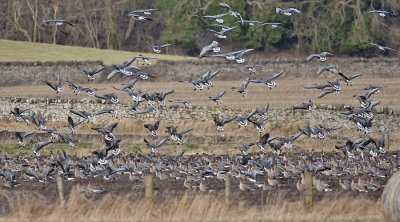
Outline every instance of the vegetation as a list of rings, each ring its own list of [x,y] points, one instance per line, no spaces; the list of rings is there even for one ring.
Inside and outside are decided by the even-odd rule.
[[[138,54],[126,51],[107,50],[70,46],[66,46],[47,44],[5,40],[0,40],[0,54],[8,56],[0,56],[0,61],[97,61],[101,60],[106,64],[116,64],[126,60]],[[157,55],[146,53],[143,54],[156,57],[156,58],[164,60],[176,60],[189,59],[189,57],[176,56],[172,55]],[[156,62],[157,60],[151,61]]]
[[[214,38],[212,33],[205,32],[202,28],[213,22],[200,17],[204,14],[213,15],[227,12],[227,9],[218,6],[219,0],[168,0],[131,1],[125,0],[88,0],[84,1],[72,0],[8,0],[2,3],[0,27],[4,27],[0,32],[0,38],[29,41],[75,45],[98,48],[117,49],[141,51],[150,49],[140,41],[144,38],[152,42],[163,43],[169,42],[175,44],[167,49],[168,54],[175,54],[196,55],[201,47],[208,43]],[[398,41],[400,34],[400,23],[398,18],[390,16],[383,18],[376,14],[364,13],[372,9],[384,9],[398,15],[400,14],[400,2],[392,0],[323,0],[319,1],[309,0],[302,1],[292,0],[263,0],[245,1],[225,0],[228,4],[242,15],[244,19],[268,22],[280,22],[284,24],[284,28],[273,29],[267,26],[260,28],[242,26],[236,22],[236,18],[229,16],[224,19],[227,25],[238,26],[235,32],[229,33],[226,45],[258,48],[267,51],[274,48],[302,51],[313,51],[330,50],[341,53],[362,55],[372,49],[368,42],[374,42],[384,44],[396,48],[400,45]],[[134,8],[161,8],[161,13],[152,14],[153,22],[137,22],[123,15]],[[64,18],[74,23],[74,27],[67,27],[59,29],[51,27],[44,27],[40,25],[44,19]],[[303,14],[289,17],[275,14],[275,7],[287,8],[292,7],[298,8]]]

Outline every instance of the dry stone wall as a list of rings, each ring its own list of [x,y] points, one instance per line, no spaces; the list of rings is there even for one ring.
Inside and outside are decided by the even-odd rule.
[[[311,62],[307,63],[303,60],[298,59],[294,60],[283,59],[254,61],[254,63],[260,64],[263,68],[254,77],[265,76],[277,71],[286,70],[286,76],[295,76],[299,77],[306,76],[315,76],[320,65],[336,64],[339,69],[346,73],[359,73],[376,76],[400,76],[400,63],[399,58],[333,58],[328,58],[328,61],[322,64],[318,62]],[[6,62],[0,63],[0,86],[38,83],[43,81],[52,79],[52,73],[58,73],[62,79],[80,83],[87,81],[85,76],[75,67],[79,66],[87,68],[101,67],[102,62],[97,62],[60,62],[56,63],[26,62]],[[157,76],[157,79],[151,81],[170,80],[181,80],[197,76],[209,70],[221,70],[220,75],[216,78],[234,80],[241,79],[247,72],[242,65],[229,63],[221,59],[195,59],[190,61],[159,61],[154,65],[142,68],[146,71]],[[95,80],[98,82],[104,81],[106,76],[112,69],[108,68]]]

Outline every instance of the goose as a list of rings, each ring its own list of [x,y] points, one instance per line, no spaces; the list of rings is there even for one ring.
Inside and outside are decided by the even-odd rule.
[[[351,190],[351,182],[347,180],[343,180],[342,182],[342,179],[339,179],[339,184],[342,189],[346,191]]]
[[[300,131],[305,135],[311,138],[317,139],[323,139],[325,138],[325,134],[323,130],[311,124],[308,124],[308,125],[302,128],[299,128]]]
[[[225,131],[224,130],[223,126],[228,123],[233,121],[237,118],[236,117],[224,118],[219,119],[218,117],[214,116],[213,119],[216,126],[217,126],[217,130],[221,132],[221,131]]]
[[[227,8],[229,10],[228,13],[230,15],[234,16],[235,18],[239,18],[242,25],[244,24],[243,18],[242,17],[240,13],[236,11],[235,11],[227,4],[222,2],[218,4],[220,7]]]
[[[61,138],[62,142],[67,143],[69,146],[74,147],[75,147],[75,139],[68,135],[63,133],[58,133],[56,134],[60,137],[58,138]]]
[[[205,55],[208,57],[220,57],[224,58],[229,61],[236,61],[236,63],[241,64],[245,62],[245,58],[242,57],[246,56],[244,55],[250,52],[256,50],[254,49],[243,49],[245,50],[241,50],[227,53],[219,54]]]
[[[41,23],[42,26],[46,26],[50,24],[55,24],[56,26],[65,27],[67,25],[71,25],[69,26],[73,27],[73,24],[70,22],[63,19],[55,19],[51,20],[46,20]]]
[[[131,108],[130,111],[131,111],[133,115],[142,114],[148,113],[151,112],[154,114],[156,114],[158,112],[157,108],[156,108],[153,106],[149,106],[143,109],[132,109],[132,105],[130,108]]]
[[[171,45],[171,44],[155,45],[153,45],[149,43],[143,39],[143,42],[147,45],[152,48],[153,52],[158,54],[161,53],[161,50]]]
[[[177,132],[176,134],[178,145],[180,145],[184,143],[185,142],[185,138],[184,140],[183,135],[191,131],[193,131],[193,128],[189,128],[187,129],[186,129],[180,132]]]
[[[333,65],[325,66],[320,67],[317,72],[317,76],[321,75],[324,72],[330,72],[336,74],[334,73],[338,73],[337,67],[334,63]]]
[[[30,110],[31,109],[23,109],[16,107],[14,107],[14,109],[10,111],[10,115],[11,114],[15,117],[17,121],[23,121],[23,113],[24,113]]]
[[[246,65],[245,67],[250,73],[251,74],[255,74],[257,71],[259,67],[260,69],[261,65],[257,64],[253,64],[251,65]]]
[[[352,90],[364,90],[371,91],[369,90],[379,89],[375,92],[377,93],[381,92],[380,91],[383,87],[379,85],[369,85],[369,86],[362,88],[356,88]]]
[[[274,80],[281,76],[285,73],[285,71],[281,71],[279,72],[274,74],[269,77],[268,77],[264,79],[254,80],[250,80],[250,82],[257,83],[263,83],[270,89],[274,88],[275,86],[276,88],[276,82]]]
[[[385,17],[389,15],[391,15],[395,16],[395,15],[388,11],[384,10],[379,10],[373,9],[365,13],[376,13],[380,15],[378,16]]]
[[[384,52],[391,51],[396,51],[396,50],[389,47],[383,46],[378,44],[372,43],[367,43],[369,44],[376,47],[380,50]]]
[[[160,120],[155,121],[157,122],[146,124],[144,124],[144,128],[146,128],[150,131],[153,136],[156,136],[157,135],[157,131],[159,127]]]
[[[127,83],[126,84],[122,84],[122,88],[118,88],[113,86],[113,88],[121,91],[129,92],[131,90],[135,90],[135,87],[134,87],[138,80],[139,79],[134,79],[132,80],[131,80]]]
[[[214,96],[209,96],[208,99],[213,101],[216,102],[217,106],[218,105],[222,103],[222,99],[221,99],[226,93],[226,91],[222,91],[224,92],[221,92]]]
[[[75,127],[82,123],[84,121],[80,121],[76,122],[71,118],[73,117],[69,116],[67,118],[68,124],[68,128],[71,130],[72,134],[76,133],[76,131]]]
[[[263,106],[256,109],[256,114],[262,119],[267,119],[267,115],[266,114],[268,113],[269,107],[269,103],[265,103],[267,104]]]
[[[33,169],[29,167],[30,168],[27,168],[24,172],[26,176],[29,176],[27,177],[31,180],[34,179],[39,182],[42,183],[46,182],[45,181],[43,177],[39,175],[39,173]]]
[[[97,116],[105,114],[111,114],[112,116],[112,117],[116,118],[117,116],[117,111],[111,108],[103,108],[103,109],[96,113],[95,112],[95,116]]]
[[[69,87],[72,89],[75,94],[76,95],[80,94],[80,93],[84,87],[77,85],[67,80],[68,81],[65,81],[69,83]]]
[[[105,100],[109,100],[113,103],[118,103],[119,100],[118,99],[117,95],[113,93],[109,94],[96,94],[95,97],[101,99]]]
[[[232,87],[231,89],[234,91],[240,93],[244,98],[247,94],[247,89],[246,89],[249,83],[250,83],[250,79],[249,78],[245,78],[247,79],[243,80],[239,87]]]
[[[241,23],[242,25],[247,24],[250,26],[256,26],[256,24],[259,24],[263,22],[252,20],[247,20],[243,19],[240,21],[235,22],[237,23]]]
[[[372,139],[372,143],[374,143],[376,147],[379,151],[381,154],[385,154],[386,153],[385,146],[385,140],[383,136],[380,137],[375,139]]]
[[[88,87],[84,87],[80,89],[82,90],[81,91],[85,92],[88,96],[95,96],[97,91],[105,90],[107,88],[96,88]]]
[[[104,66],[101,67],[96,69],[89,70],[87,69],[82,69],[81,67],[77,67],[77,69],[81,70],[86,76],[87,74],[88,81],[94,81],[95,77],[95,75],[99,74],[105,69],[107,68]]]
[[[343,128],[340,126],[328,127],[321,125],[323,124],[318,124],[320,128],[321,129],[327,133],[330,134],[334,131]]]
[[[274,140],[278,138],[277,137],[271,136],[269,135],[271,134],[268,133],[264,134],[264,135],[260,137],[259,141],[256,143],[258,147],[259,147],[261,152],[265,154],[266,152],[265,145],[269,144],[270,143]]]
[[[255,190],[253,186],[249,184],[244,182],[243,179],[240,179],[239,185],[239,189],[242,191],[253,191]]]
[[[350,76],[347,76],[340,72],[339,71],[339,75],[344,78],[342,80],[346,82],[346,84],[352,86],[352,80],[363,75],[364,74],[354,74]]]
[[[45,142],[39,142],[34,144],[32,148],[33,153],[37,156],[40,156],[40,153],[39,153],[42,148],[54,142],[52,141],[47,141]]]
[[[265,26],[269,26],[273,29],[275,29],[282,25],[282,23],[276,22],[264,22],[260,24],[257,26],[257,28]]]
[[[204,87],[204,86],[201,80],[199,79],[193,79],[191,80],[183,80],[178,82],[180,82],[193,84],[195,86],[194,91],[198,90],[202,90]]]
[[[297,180],[296,185],[297,190],[302,191],[306,190],[305,189],[305,184],[303,184],[299,181],[301,180]]]
[[[55,91],[57,92],[55,93],[62,93],[64,90],[64,88],[61,83],[59,75],[57,75],[54,73],[53,72],[53,77],[54,81],[45,81],[45,83],[49,86]]]
[[[312,112],[313,111],[316,109],[316,105],[311,101],[313,100],[309,100],[307,103],[303,103],[299,104],[293,106],[292,109],[295,110],[302,109],[307,110]]]
[[[140,59],[143,61],[142,65],[151,65],[151,59],[158,59],[155,57],[147,56],[140,54],[137,56],[135,56],[135,58]]]
[[[117,127],[118,123],[119,122],[114,123],[109,125],[110,126],[105,127],[101,127],[91,128],[91,129],[96,131],[102,134],[105,140],[111,141],[116,138],[115,137],[112,132]]]
[[[215,41],[213,41],[208,45],[204,46],[200,52],[199,57],[200,58],[201,58],[208,54],[211,50],[215,53],[221,52],[220,51],[219,42],[218,42],[214,40]]]
[[[49,134],[50,134],[51,138],[51,140],[54,140],[58,138],[58,136],[57,129],[53,128],[46,128],[48,129],[43,129],[41,130]]]
[[[37,117],[37,119],[34,118],[34,120],[33,118],[34,122],[39,129],[46,129],[46,121],[42,113],[39,110]]]
[[[264,126],[265,122],[267,119],[265,118],[260,118],[260,119],[256,121],[251,119],[248,119],[249,122],[253,124],[253,126],[257,129],[259,133],[261,133],[265,130]]]
[[[200,79],[201,83],[209,89],[212,87],[213,87],[213,83],[211,81],[213,78],[219,74],[220,70],[218,70],[214,72],[209,71],[201,76],[199,79]]]
[[[130,13],[127,13],[124,15],[138,21],[150,21],[154,20],[152,18],[141,15],[140,15],[136,13],[128,12]]]
[[[130,65],[139,57],[135,56],[125,61],[121,64],[113,64],[111,67],[114,69],[108,74],[107,79],[108,80],[112,79],[115,75],[119,73],[124,72],[125,75],[130,74],[127,72],[129,72],[128,70],[140,70],[142,69],[136,66]]]
[[[18,142],[21,146],[25,146],[26,145],[25,140],[27,138],[31,136],[32,134],[33,136],[33,132],[16,132],[15,134],[17,138]]]
[[[336,95],[339,94],[340,91],[333,88],[324,88],[321,92],[319,96],[317,97],[320,98],[321,98],[327,95],[332,93],[332,94]]]
[[[244,142],[243,142],[241,147],[240,150],[245,156],[248,155],[248,151],[251,147],[252,146],[256,145],[254,144],[256,143],[246,141]]]
[[[229,27],[221,25],[213,25],[222,29],[219,31],[214,30],[209,28],[206,28],[204,29],[215,34],[216,37],[220,39],[225,39],[228,37],[224,34],[226,33],[233,30],[237,28],[237,26],[231,27]]]
[[[277,7],[275,10],[276,14],[282,14],[287,16],[291,16],[294,12],[295,13],[301,14],[301,10],[300,12],[299,10],[294,8],[290,8],[284,9]]]
[[[84,110],[82,110],[70,109],[70,112],[83,118],[87,120],[87,123],[89,123],[89,121],[93,121],[92,122],[94,121],[93,116],[91,113]]]
[[[143,72],[135,72],[137,73],[132,73],[132,76],[136,76],[141,78],[142,80],[146,80],[150,78],[157,78],[156,76],[149,74],[151,73]]]
[[[145,139],[147,138],[144,138],[144,142],[145,142],[147,147],[151,150],[152,153],[157,153],[159,152],[159,148],[169,139],[167,138],[165,138],[158,141],[154,143],[150,143]]]
[[[163,106],[165,105],[165,100],[166,96],[170,95],[170,94],[174,93],[174,90],[169,90],[167,91],[158,93],[154,93],[155,100],[158,102],[159,102],[160,105]]]
[[[147,101],[147,102],[149,106],[157,107],[156,106],[156,104],[154,94],[150,94],[146,93],[141,96]]]
[[[316,58],[318,58],[321,62],[325,62],[326,61],[328,56],[332,56],[333,54],[329,52],[322,52],[318,54],[311,54],[311,55],[307,57],[306,61],[308,62],[314,60]]]
[[[171,101],[170,102],[180,103],[184,105],[185,109],[188,109],[192,108],[191,104],[191,100],[185,99],[177,99],[179,100]]]
[[[291,149],[293,145],[292,146],[293,141],[297,140],[297,139],[304,133],[300,131],[295,134],[291,135],[290,136],[286,138],[282,137],[279,137],[276,139],[282,142],[283,142],[283,146],[288,149]]]
[[[142,13],[146,15],[151,15],[152,13],[160,11],[159,9],[149,8],[151,9],[144,9],[134,10],[128,13],[129,14],[135,14]]]
[[[254,110],[250,110],[252,111],[246,113],[241,116],[236,116],[236,119],[235,120],[239,123],[239,127],[247,127],[248,121],[251,117],[255,115],[257,111],[255,108]]]

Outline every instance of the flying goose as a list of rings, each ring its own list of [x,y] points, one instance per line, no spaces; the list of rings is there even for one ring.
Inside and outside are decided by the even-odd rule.
[[[213,101],[216,102],[217,106],[218,105],[222,103],[222,99],[221,99],[226,93],[226,91],[222,91],[224,92],[221,92],[214,96],[209,96],[208,99]]]
[[[290,8],[284,9],[277,7],[275,11],[277,15],[278,14],[282,14],[287,16],[291,16],[294,12],[295,13],[301,14],[301,10],[300,12],[299,10],[294,8]]]
[[[395,15],[388,11],[384,10],[379,10],[373,9],[365,13],[375,13],[379,14],[379,16],[383,17],[387,17],[385,16],[390,15],[395,16]]]
[[[326,66],[324,66],[319,68],[317,72],[317,76],[321,75],[322,73],[327,71],[332,73],[336,73],[338,72],[337,68],[335,64],[332,65]]]
[[[41,156],[40,155],[39,151],[44,147],[54,142],[52,141],[47,141],[45,142],[39,142],[34,144],[32,148],[33,153],[37,156]]]
[[[122,88],[118,88],[113,86],[113,88],[118,90],[123,91],[130,92],[128,91],[133,90],[135,89],[134,85],[137,83],[138,79],[135,79],[131,80],[127,83],[126,84],[122,84]]]
[[[278,22],[264,22],[260,24],[256,27],[258,28],[263,26],[267,26],[265,25],[272,27],[270,28],[275,29],[282,25],[282,23]]]
[[[220,70],[218,70],[214,72],[209,71],[201,76],[199,79],[200,79],[201,83],[209,89],[211,87],[213,87],[213,83],[211,81],[215,76],[219,74]]]
[[[221,7],[227,8],[229,10],[228,13],[230,15],[234,16],[235,18],[239,18],[242,25],[244,24],[243,18],[242,17],[240,13],[236,11],[233,10],[228,4],[224,3],[220,2],[222,3],[217,4]]]
[[[144,142],[145,142],[147,147],[151,150],[152,153],[157,153],[159,152],[159,148],[168,140],[168,137],[165,138],[160,140],[153,143],[149,143],[146,139],[147,138],[144,138]]]
[[[352,86],[352,80],[358,77],[364,75],[362,74],[354,74],[350,76],[347,76],[340,72],[339,71],[339,75],[344,78],[341,79],[347,83],[345,84]]]
[[[215,24],[213,25],[222,29],[219,31],[214,30],[209,28],[206,28],[204,29],[215,34],[216,37],[220,39],[225,39],[228,37],[224,34],[226,33],[233,30],[237,28],[237,26],[231,27],[224,26],[222,25],[217,25]]]
[[[188,109],[192,107],[191,105],[191,101],[187,99],[177,99],[179,100],[171,101],[170,102],[180,103],[184,105],[185,109],[188,108]]]
[[[110,125],[106,127],[102,127],[92,128],[91,129],[96,131],[102,134],[105,140],[111,141],[115,139],[115,137],[112,132],[116,127],[118,124],[118,122],[111,124]]]
[[[131,65],[138,57],[136,56],[131,58],[130,59],[125,61],[121,64],[115,64],[111,66],[113,69],[109,74],[107,77],[107,80],[109,80],[115,76],[117,74],[122,72],[126,75],[128,75],[130,73],[128,72],[133,73],[127,70],[140,70],[142,69],[136,66]]]
[[[171,45],[171,44],[155,45],[153,45],[149,43],[143,39],[143,42],[145,42],[145,44],[152,48],[153,52],[158,54],[162,52],[160,51],[164,48],[166,48],[166,47]]]
[[[154,114],[156,114],[158,112],[157,108],[156,108],[153,106],[149,106],[143,109],[136,109],[138,108],[132,109],[132,107],[130,107],[130,111],[131,111],[133,115],[142,114],[143,114],[151,112]]]
[[[241,64],[245,62],[245,58],[243,58],[246,53],[256,50],[254,49],[243,49],[245,50],[241,50],[227,53],[220,54],[206,55],[209,57],[222,57],[228,60],[229,61],[235,61],[239,64]]]
[[[308,62],[314,60],[316,58],[318,58],[321,62],[325,62],[326,61],[328,56],[332,56],[333,54],[329,52],[322,52],[318,54],[312,54],[309,56],[308,56],[306,61]]]
[[[264,124],[267,119],[265,118],[260,118],[260,119],[256,121],[251,119],[248,119],[248,121],[252,123],[255,128],[260,132],[258,133],[262,133],[265,130],[264,125]]]
[[[116,118],[117,116],[117,111],[111,108],[103,108],[103,109],[96,113],[95,112],[95,116],[96,116],[104,114],[111,114],[112,116],[112,117]]]
[[[82,120],[83,121],[74,122],[74,121],[71,116],[69,116],[67,117],[68,123],[68,128],[71,130],[72,134],[76,133],[76,131],[75,127],[82,123],[84,121]]]
[[[158,102],[159,102],[160,105],[163,106],[165,105],[165,98],[166,96],[171,94],[174,93],[174,90],[171,90],[167,91],[158,93],[154,93],[155,100]]]
[[[88,87],[84,87],[80,89],[81,91],[86,92],[87,95],[91,96],[95,96],[96,92],[101,90],[105,90],[107,88],[96,88]]]
[[[96,94],[95,97],[101,99],[105,100],[109,100],[113,103],[118,103],[119,100],[118,99],[117,95],[113,93],[109,94]]]
[[[77,96],[80,92],[81,92],[84,87],[77,85],[67,80],[68,84],[69,82],[69,86],[73,91]]]
[[[220,52],[220,48],[219,45],[220,45],[217,41],[213,41],[208,45],[203,47],[199,55],[199,58],[201,58],[205,56],[207,54],[212,50],[215,54],[216,53]]]
[[[232,87],[231,89],[236,92],[240,93],[243,97],[247,95],[247,89],[246,89],[249,83],[250,83],[250,79],[248,78],[246,78],[240,85],[239,87]]]
[[[366,90],[370,91],[369,90],[377,89],[379,90],[375,92],[378,93],[379,93],[379,92],[383,87],[379,85],[369,85],[369,86],[362,88],[356,88],[352,90]]]
[[[128,13],[129,14],[135,14],[142,13],[146,15],[150,15],[154,12],[157,12],[161,10],[157,9],[149,8],[151,9],[146,9],[134,10]]]
[[[389,47],[383,46],[378,44],[372,43],[367,43],[369,44],[376,47],[380,50],[384,52],[391,51],[396,51],[396,50]]]
[[[302,103],[297,105],[295,105],[291,108],[294,110],[303,109],[311,111],[314,111],[316,109],[316,105],[310,100],[306,103]]]
[[[196,79],[188,80],[178,81],[181,82],[186,83],[190,83],[194,85],[195,86],[194,91],[198,90],[202,90],[204,87],[204,86],[201,80],[197,78]]]
[[[154,123],[144,124],[144,128],[146,128],[150,131],[153,136],[156,136],[157,135],[157,131],[159,127],[160,120],[158,120]]]
[[[137,13],[129,12],[124,15],[138,21],[150,21],[154,20],[152,18],[141,15],[140,15]]]
[[[300,137],[303,133],[304,132],[297,132],[297,133],[290,136],[286,138],[284,137],[279,137],[276,139],[282,142],[283,142],[283,146],[287,148],[287,149],[291,149],[292,147],[292,145],[293,141],[294,141]]]
[[[81,70],[86,76],[87,74],[88,81],[94,81],[95,75],[99,74],[100,73],[105,69],[107,68],[104,66],[101,67],[96,69],[89,70],[85,69],[80,68],[82,67],[77,67],[77,69]]]
[[[233,121],[237,118],[235,117],[225,118],[219,119],[218,117],[214,116],[213,118],[214,122],[217,127],[217,130],[221,132],[222,131],[224,130],[223,126],[228,123]]]
[[[250,110],[252,111],[246,113],[241,116],[236,116],[236,119],[235,119],[239,124],[240,127],[247,127],[248,122],[247,122],[250,118],[256,114],[257,110],[255,108],[254,110]]]
[[[22,121],[23,119],[23,113],[24,113],[30,110],[31,109],[21,109],[17,107],[14,107],[14,109],[10,111],[10,114],[14,115],[14,117],[15,117],[17,121]]]
[[[72,147],[76,146],[75,145],[75,139],[68,135],[63,133],[58,133],[57,131],[57,134],[61,140],[65,143],[66,143]]]
[[[259,141],[256,143],[258,147],[259,147],[261,152],[265,154],[266,152],[265,145],[269,144],[270,143],[274,140],[278,138],[277,137],[271,136],[269,135],[271,134],[268,133],[264,134],[264,135],[260,137]]]
[[[70,112],[83,118],[87,120],[88,124],[90,122],[88,121],[93,121],[94,119],[93,120],[93,115],[91,113],[84,110],[82,110],[70,109]]]
[[[252,142],[245,141],[245,143],[244,141],[240,149],[240,150],[243,154],[244,155],[248,155],[248,150],[252,147],[250,146],[254,146],[256,144]]]
[[[276,88],[276,82],[274,80],[279,77],[283,75],[285,72],[286,71],[281,71],[277,73],[276,73],[271,76],[264,79],[254,80],[250,80],[250,82],[257,83],[263,83],[270,89],[274,88],[275,86]]]
[[[240,21],[235,22],[237,23],[241,23],[242,25],[247,24],[250,26],[256,26],[256,24],[259,24],[263,22],[252,20],[247,20],[243,19]]]
[[[25,146],[26,145],[25,140],[27,138],[32,135],[33,135],[33,132],[16,132],[15,134],[17,138],[18,142],[21,146]]]
[[[311,138],[318,139],[316,138],[323,139],[325,138],[325,134],[323,130],[311,124],[308,124],[308,125],[304,127],[299,129],[303,134]]]
[[[33,121],[38,128],[41,129],[46,129],[46,121],[44,117],[40,111],[39,112],[36,119],[34,118],[33,117]]]
[[[41,23],[42,26],[46,26],[50,24],[55,24],[56,26],[65,27],[67,25],[69,25],[73,27],[73,24],[70,22],[63,19],[55,19],[53,20],[46,20]]]
[[[54,81],[48,82],[50,81],[45,81],[48,86],[49,86],[58,93],[60,92],[60,93],[64,91],[64,89],[61,83],[59,75],[57,75],[54,73],[53,72],[53,77]]]
[[[258,71],[256,70],[262,66],[258,64],[253,64],[251,65],[246,65],[245,68],[249,70],[248,71],[251,73],[249,74],[254,74]]]

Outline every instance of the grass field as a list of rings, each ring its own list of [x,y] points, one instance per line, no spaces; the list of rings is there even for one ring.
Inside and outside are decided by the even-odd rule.
[[[154,57],[161,60],[179,60],[190,59],[190,57],[186,57],[170,55],[156,54],[135,52],[121,51],[79,47],[48,44],[6,40],[0,39],[0,62],[9,61],[19,61],[23,62],[30,61],[43,61],[41,62],[51,61],[102,61],[106,64],[113,64],[118,63],[136,55],[141,54]]]

